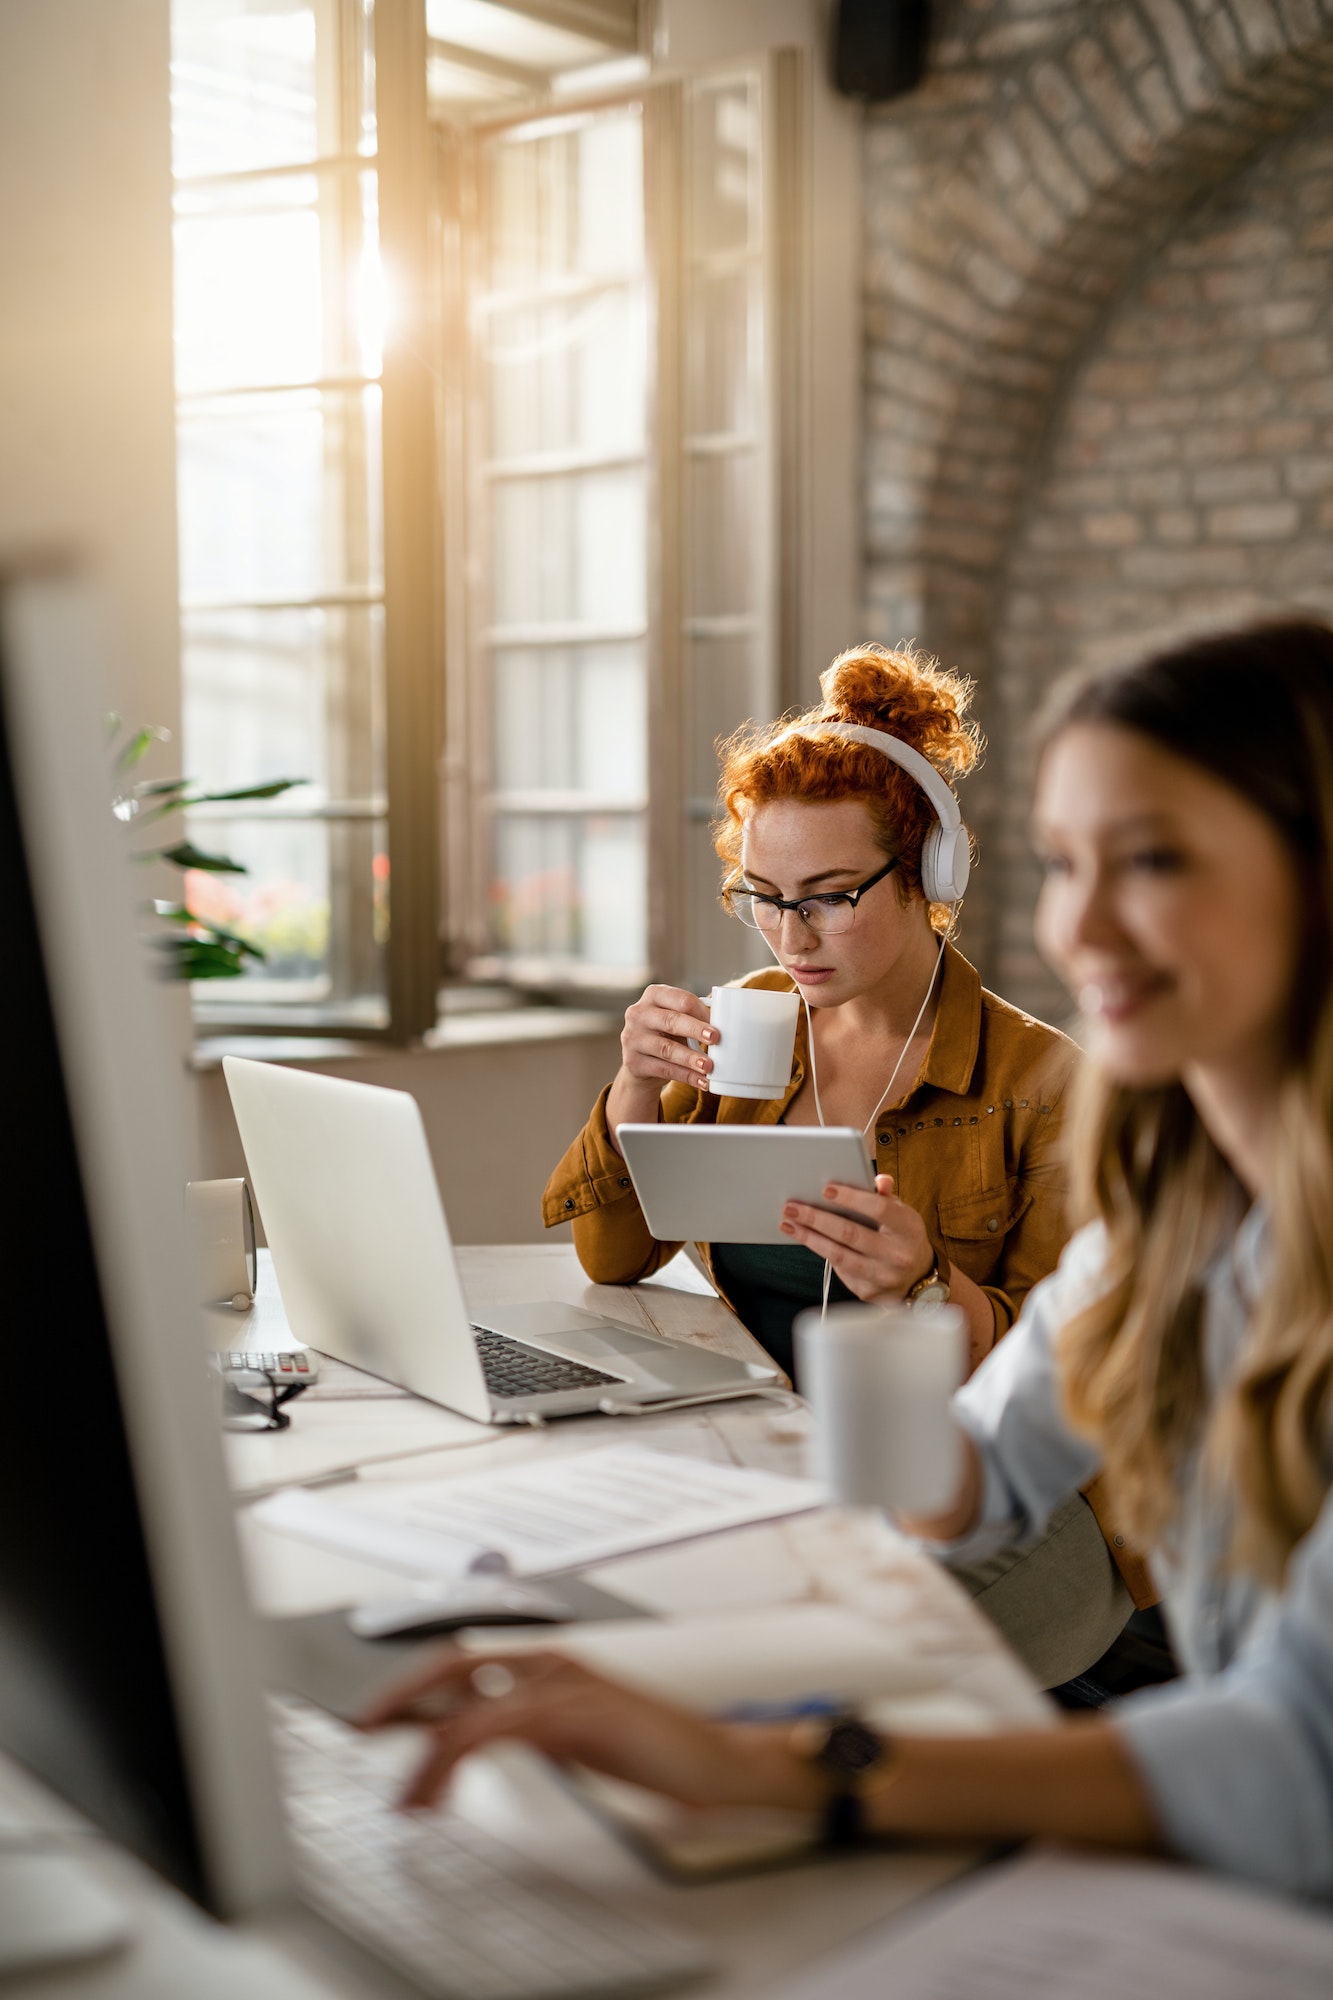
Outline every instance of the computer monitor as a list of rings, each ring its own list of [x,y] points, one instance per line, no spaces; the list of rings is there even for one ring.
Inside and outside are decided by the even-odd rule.
[[[100,617],[97,599],[67,573],[33,570],[0,573],[0,881],[6,940],[0,989],[8,1160],[0,1237],[6,1305],[0,1397],[0,1747],[213,1914],[246,1916],[286,1897],[291,1882],[262,1709],[257,1639],[245,1598],[196,1310],[188,1294],[181,1244],[183,1157],[171,1046],[134,903],[143,885],[110,812],[111,782],[101,730]]]

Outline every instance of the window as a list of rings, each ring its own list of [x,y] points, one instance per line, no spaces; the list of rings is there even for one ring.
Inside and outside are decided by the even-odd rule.
[[[755,63],[542,115],[475,122],[446,145],[445,204],[462,251],[455,289],[463,308],[443,351],[466,354],[468,393],[457,444],[468,469],[452,506],[451,572],[467,579],[466,686],[456,694],[454,732],[469,743],[452,776],[465,801],[449,821],[469,844],[471,869],[453,868],[451,921],[461,970],[539,988],[636,988],[651,974],[695,981],[749,968],[756,948],[717,909],[717,866],[707,829],[715,811],[715,737],[781,705],[771,494],[786,476],[769,407],[777,370],[770,303],[773,178],[765,166],[775,65]]]
[[[791,506],[801,478],[801,113],[807,59],[794,50],[657,75],[640,49],[639,8],[620,0],[172,0],[184,750],[188,773],[218,790],[284,776],[309,782],[268,805],[199,809],[192,837],[245,863],[248,874],[191,877],[192,904],[255,940],[266,960],[242,979],[196,989],[204,1025],[323,1029],[407,1039],[433,1024],[439,979],[503,981],[520,992],[636,988],[650,975],[700,983],[748,968],[755,942],[719,912],[711,841],[717,736],[796,697],[799,609]]]
[[[246,864],[246,876],[194,874],[186,885],[191,905],[240,930],[264,950],[264,963],[236,982],[203,989],[207,1019],[244,1019],[258,1009],[354,1027],[386,1023],[389,871],[385,785],[384,588],[380,386],[383,303],[377,232],[378,183],[369,13],[358,0],[275,6],[271,0],[176,0],[173,19],[173,134],[176,181],[176,308],[184,758],[191,775],[219,790],[280,776],[308,779],[302,789],[266,806],[199,808],[190,831],[198,844]]]

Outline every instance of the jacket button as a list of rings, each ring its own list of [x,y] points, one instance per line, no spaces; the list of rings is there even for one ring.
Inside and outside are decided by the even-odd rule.
[[[960,1116],[957,1116],[952,1120],[954,1127],[961,1126],[962,1120]]]
[[[1007,1098],[1003,1101],[1005,1109],[1013,1109],[1013,1100]]]
[[[631,1184],[629,1177],[621,1177],[618,1184],[623,1188],[628,1188]]]
[[[887,1132],[883,1132],[878,1135],[878,1140],[881,1145],[888,1145],[891,1141],[891,1135]]]
[[[992,1233],[996,1233],[999,1228],[998,1218],[993,1216],[986,1219],[986,1227],[988,1232]]]
[[[1125,1545],[1125,1539],[1123,1535],[1118,1533],[1113,1536],[1113,1543],[1116,1548],[1123,1548]]]
[[[905,1126],[897,1128],[897,1132],[898,1136],[906,1136],[908,1128]]]
[[[567,1198],[564,1203],[564,1207],[566,1211],[572,1211],[576,1205],[572,1198]]]

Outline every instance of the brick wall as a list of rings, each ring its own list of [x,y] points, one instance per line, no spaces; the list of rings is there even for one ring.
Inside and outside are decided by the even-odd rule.
[[[1026,867],[1019,804],[1029,788],[1023,724],[1052,678],[1066,666],[1119,658],[1192,629],[1302,606],[1333,617],[1333,110],[1327,110],[1259,160],[1182,225],[1117,308],[1072,382],[1008,566],[996,651],[996,704],[1009,810],[991,835],[1006,857],[1007,898],[998,938],[998,978],[1030,1004],[1048,1001],[1026,922],[1035,880]]]
[[[1320,494],[1296,486],[1320,478],[1319,392],[1329,281],[1319,237],[1324,108],[1333,103],[1333,0],[944,0],[924,86],[868,120],[866,138],[866,626],[886,640],[911,635],[978,677],[978,712],[993,749],[966,802],[983,847],[964,940],[991,980],[1040,1012],[1061,1006],[1029,950],[1033,880],[1025,849],[1026,781],[1020,740],[1033,699],[1058,666],[1106,637],[1113,593],[1116,647],[1218,614],[1281,601],[1319,590]],[[1308,440],[1280,427],[1312,421]]]

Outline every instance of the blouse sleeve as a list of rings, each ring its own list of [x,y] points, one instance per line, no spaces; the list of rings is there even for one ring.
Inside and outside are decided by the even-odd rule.
[[[1270,1885],[1287,1893],[1333,1897],[1333,1502],[1330,1498],[1293,1558],[1286,1588],[1232,1664],[1209,1681],[1184,1680],[1131,1696],[1109,1712],[1155,1805],[1167,1843],[1175,1852],[1203,1866]]]
[[[1072,1237],[1055,1271],[1032,1290],[1016,1324],[953,1397],[954,1419],[977,1448],[983,1472],[982,1503],[976,1524],[968,1535],[950,1544],[933,1544],[936,1553],[971,1562],[1001,1547],[1024,1543],[1038,1535],[1054,1510],[1095,1476],[1100,1462],[1094,1447],[1071,1431],[1063,1414],[1055,1352],[1056,1336],[1066,1320],[1095,1294],[1103,1263],[1103,1231],[1094,1224]]]

